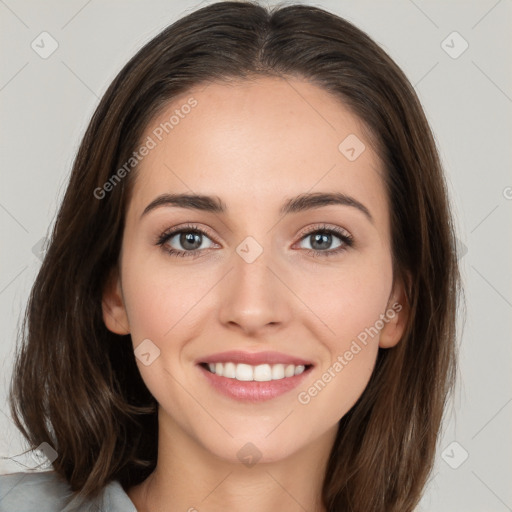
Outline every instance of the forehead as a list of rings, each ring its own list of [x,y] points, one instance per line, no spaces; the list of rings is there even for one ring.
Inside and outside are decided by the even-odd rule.
[[[356,196],[362,201],[385,204],[381,165],[365,134],[364,125],[341,101],[320,87],[304,81],[288,78],[259,78],[252,80],[212,83],[193,88],[173,100],[146,128],[142,141],[152,140],[152,148],[138,164],[131,208],[141,212],[155,196],[164,192],[194,193],[219,196],[231,208],[241,208],[253,201],[281,204],[283,196],[292,196],[307,192],[337,191]]]

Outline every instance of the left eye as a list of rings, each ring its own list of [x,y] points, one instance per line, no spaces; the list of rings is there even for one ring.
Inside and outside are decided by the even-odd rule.
[[[308,234],[304,236],[301,240],[302,242],[309,241],[309,247],[303,247],[309,250],[317,251],[321,251],[334,250],[348,243],[347,238],[342,235],[338,235],[332,231],[327,230],[323,231],[316,231]],[[333,246],[333,239],[337,238],[339,241],[338,245]]]

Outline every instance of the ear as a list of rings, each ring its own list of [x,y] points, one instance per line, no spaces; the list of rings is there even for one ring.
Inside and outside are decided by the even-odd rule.
[[[402,280],[396,280],[389,298],[384,320],[384,326],[380,332],[379,347],[384,348],[391,348],[398,344],[404,333],[409,319],[410,309],[404,284]]]
[[[116,334],[125,335],[130,333],[128,318],[125,307],[123,297],[120,279],[117,267],[110,274],[103,291],[102,304],[103,319],[107,329]]]

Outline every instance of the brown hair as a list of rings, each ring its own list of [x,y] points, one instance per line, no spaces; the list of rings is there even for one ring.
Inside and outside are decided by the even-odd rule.
[[[32,446],[48,441],[59,453],[52,466],[83,496],[92,496],[114,478],[128,488],[144,480],[156,466],[157,406],[139,374],[129,336],[119,336],[108,331],[102,318],[102,291],[120,252],[126,205],[136,169],[101,200],[95,194],[131,156],[150,120],[175,97],[195,85],[227,79],[244,79],[257,76],[300,77],[335,95],[363,121],[383,164],[391,212],[392,246],[395,277],[407,278],[409,321],[402,340],[394,348],[380,349],[373,375],[361,398],[341,420],[325,476],[322,497],[327,511],[410,512],[418,502],[432,466],[445,403],[454,384],[456,364],[455,324],[459,284],[454,232],[444,178],[433,136],[414,90],[394,61],[363,32],[339,17],[313,6],[291,5],[268,9],[250,2],[220,2],[202,8],[175,22],[144,46],[122,69],[100,101],[81,143],[45,257],[30,296],[11,388],[11,409],[17,425]]]

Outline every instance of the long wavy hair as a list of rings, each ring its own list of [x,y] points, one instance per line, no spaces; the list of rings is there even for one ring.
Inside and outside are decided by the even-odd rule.
[[[146,44],[120,71],[99,103],[82,140],[49,241],[48,248],[28,301],[11,386],[11,411],[16,424],[32,447],[47,442],[59,452],[52,468],[66,479],[76,496],[93,497],[110,481],[119,480],[125,489],[142,482],[155,469],[157,457],[157,405],[138,372],[130,337],[117,335],[107,330],[102,317],[102,292],[111,271],[118,263],[127,204],[136,168],[104,194],[98,192],[133,155],[148,124],[178,95],[199,84],[262,76],[299,77],[335,95],[363,122],[385,169],[384,177],[390,206],[394,275],[407,278],[408,324],[400,343],[391,349],[379,349],[376,365],[367,387],[352,409],[341,420],[324,477],[322,499],[328,512],[405,512],[415,509],[431,471],[446,404],[454,386],[456,374],[456,323],[460,286],[453,224],[445,181],[435,141],[415,91],[399,67],[370,37],[347,21],[320,8],[304,5],[287,5],[268,8],[244,0],[213,3],[179,19]]]

